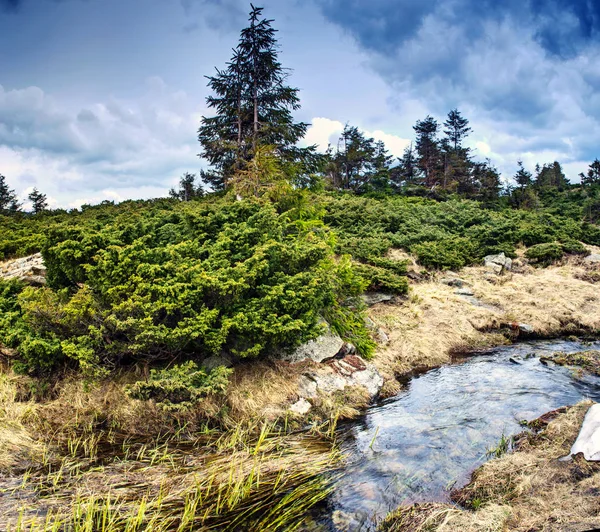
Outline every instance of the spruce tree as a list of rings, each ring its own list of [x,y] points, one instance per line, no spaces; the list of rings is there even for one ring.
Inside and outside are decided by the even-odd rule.
[[[522,161],[518,161],[518,170],[514,177],[515,180],[520,187],[522,189],[531,185],[532,181],[532,174],[524,168]]]
[[[439,143],[437,136],[439,125],[437,121],[431,116],[427,116],[424,120],[417,121],[416,125],[412,128],[416,131],[416,142],[417,164],[424,176],[425,185],[431,187],[438,183],[440,164],[441,161]]]
[[[462,145],[464,140],[472,130],[468,126],[469,122],[466,118],[462,117],[461,113],[456,109],[449,112],[446,122],[444,122],[444,132],[446,136],[444,140],[449,149],[456,153],[464,149]]]
[[[596,159],[591,163],[586,173],[580,173],[579,176],[581,180],[581,185],[589,185],[600,184],[600,160]]]
[[[172,189],[170,190],[169,195],[174,198],[184,201],[190,201],[195,198],[204,196],[204,192],[201,185],[196,186],[195,180],[197,175],[186,172],[180,179],[178,190]]]
[[[214,189],[224,188],[235,172],[247,167],[247,163],[253,158],[259,146],[268,146],[281,161],[284,169],[287,163],[300,163],[309,165],[315,154],[315,147],[299,148],[295,145],[305,134],[308,124],[293,121],[292,111],[300,109],[298,89],[286,85],[289,73],[278,60],[278,46],[271,20],[262,18],[263,9],[251,6],[249,26],[241,31],[240,39],[232,58],[224,70],[218,70],[215,76],[209,77],[209,86],[214,94],[207,98],[207,106],[217,112],[213,117],[203,117],[198,136],[202,149],[201,156],[206,159],[214,169],[203,175]],[[296,164],[294,171],[299,170]]]
[[[34,187],[33,191],[28,195],[28,199],[32,202],[32,209],[34,214],[38,214],[46,209],[48,205],[47,200],[47,196],[38,191],[37,188]]]
[[[15,212],[19,210],[20,206],[15,193],[14,190],[10,189],[6,182],[6,178],[0,173],[0,213],[5,212]]]
[[[405,148],[402,157],[398,158],[399,164],[391,170],[391,178],[393,186],[398,189],[409,184],[418,184],[419,180],[419,171],[417,167],[417,162],[415,153],[413,147],[412,143]]]

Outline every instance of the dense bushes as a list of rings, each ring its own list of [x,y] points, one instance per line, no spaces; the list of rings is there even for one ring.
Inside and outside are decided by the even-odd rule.
[[[600,244],[600,228],[588,222],[570,197],[563,197],[557,208],[537,211],[483,209],[477,202],[453,199],[441,203],[426,198],[388,197],[377,199],[347,195],[312,194],[294,190],[276,202],[238,201],[215,196],[192,202],[161,200],[105,204],[71,213],[56,212],[37,217],[5,217],[0,228],[0,251],[6,255],[24,255],[41,249],[47,265],[49,287],[40,289],[25,288],[17,283],[0,283],[0,336],[4,345],[17,351],[19,370],[46,372],[62,361],[72,362],[93,377],[127,362],[198,359],[224,351],[246,359],[293,347],[320,334],[319,318],[325,317],[335,330],[367,356],[375,346],[364,326],[359,294],[366,289],[402,294],[407,293],[406,263],[386,255],[390,248],[401,248],[415,255],[424,268],[449,269],[480,263],[485,255],[502,252],[512,257],[518,244],[529,245],[528,258],[544,266],[566,254],[586,254],[579,240],[591,244]]]
[[[226,351],[241,357],[255,357],[304,342],[320,333],[319,318],[325,311],[345,314],[338,327],[347,338],[360,337],[365,326],[355,298],[366,286],[347,260],[335,260],[331,233],[318,224],[297,223],[288,212],[279,214],[273,205],[250,201],[239,202],[224,200],[183,205],[159,201],[142,209],[119,209],[110,222],[102,225],[91,217],[85,225],[58,224],[47,234],[42,249],[48,270],[49,288],[22,290],[12,305],[13,322],[2,324],[12,346],[17,348],[24,370],[46,370],[63,357],[75,361],[91,376],[135,359],[149,361],[193,356],[202,357]],[[366,355],[373,348],[372,343],[362,342],[360,347]]]
[[[572,242],[580,240],[590,244],[598,244],[600,240],[600,227],[582,221],[581,205],[577,211],[570,203],[568,208],[540,210],[536,212],[506,209],[500,210],[484,209],[478,202],[455,199],[440,202],[419,198],[387,197],[382,199],[348,196],[334,196],[326,203],[327,213],[325,220],[339,234],[338,251],[352,254],[358,260],[374,264],[372,257],[381,257],[392,247],[402,248],[416,255],[422,265],[429,268],[454,269],[469,265],[480,263],[484,256],[501,252],[514,257],[515,248],[520,244],[531,246],[559,241],[572,248]]]
[[[531,247],[526,251],[525,256],[529,259],[541,265],[548,265],[557,260],[561,259],[564,254],[563,247],[558,243],[554,242],[552,243],[537,244]]]

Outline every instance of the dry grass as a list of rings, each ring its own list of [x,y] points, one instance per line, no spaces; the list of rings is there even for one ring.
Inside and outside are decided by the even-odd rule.
[[[471,483],[454,494],[454,499],[472,510],[464,510],[448,505],[420,505],[399,509],[388,517],[381,529],[390,532],[415,532],[427,530],[439,532],[530,531],[549,531],[562,532],[587,530],[600,526],[600,464],[587,462],[581,456],[567,462],[557,460],[568,454],[591,402],[584,402],[568,409],[549,422],[536,423],[543,428],[538,434],[530,433],[518,442],[516,451],[486,463],[474,473]]]
[[[452,355],[506,343],[515,336],[509,324],[525,323],[533,327],[537,337],[550,337],[581,332],[596,332],[600,330],[600,294],[593,285],[576,277],[587,270],[580,260],[573,259],[560,266],[538,269],[523,265],[517,268],[525,273],[508,273],[501,276],[490,274],[482,267],[467,268],[460,272],[460,278],[467,282],[477,298],[484,306],[477,306],[455,293],[456,289],[440,283],[439,279],[446,275],[439,273],[436,279],[412,285],[409,298],[400,304],[381,304],[372,308],[370,314],[375,323],[388,333],[391,342],[377,351],[374,363],[388,379],[420,367],[433,367],[449,362]]]

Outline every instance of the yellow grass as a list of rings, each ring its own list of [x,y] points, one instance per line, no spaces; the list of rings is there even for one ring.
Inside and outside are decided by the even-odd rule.
[[[512,323],[524,323],[532,326],[538,336],[549,337],[586,331],[600,331],[600,293],[594,285],[574,277],[587,270],[584,265],[574,260],[563,265],[541,269],[526,266],[518,267],[523,273],[508,273],[501,276],[491,275],[482,267],[466,268],[460,272],[460,278],[466,281],[478,300],[491,308],[476,306],[455,293],[456,289],[438,282],[447,274],[439,273],[431,280],[411,285],[411,291],[406,301],[399,304],[379,304],[371,309],[371,318],[388,333],[391,342],[377,351],[374,361],[379,370],[389,379],[396,373],[404,373],[420,366],[431,367],[449,362],[452,354],[505,343],[510,340],[499,331]]]

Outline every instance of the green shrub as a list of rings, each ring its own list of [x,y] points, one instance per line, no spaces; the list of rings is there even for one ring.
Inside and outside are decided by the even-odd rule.
[[[529,259],[538,264],[546,266],[562,258],[564,254],[561,244],[555,242],[550,243],[540,244],[531,247],[526,251],[525,256]]]
[[[579,255],[586,256],[590,254],[590,252],[580,241],[571,239],[561,240],[560,244],[564,252],[567,254]]]
[[[233,370],[220,366],[207,373],[196,365],[192,360],[167,369],[157,370],[151,370],[149,381],[139,381],[126,387],[127,394],[132,398],[145,401],[152,400],[165,409],[170,410],[178,410],[191,408],[206,396],[223,394],[226,390],[229,382],[229,377]]]
[[[419,262],[424,266],[428,268],[443,269],[459,269],[466,265],[475,262],[476,249],[474,244],[470,239],[458,237],[437,242],[428,242],[414,246],[413,251],[417,256]]]
[[[367,290],[387,292],[394,294],[405,294],[408,290],[408,283],[407,278],[396,274],[389,270],[382,268],[366,264],[355,264],[355,269],[359,275],[368,281]]]

